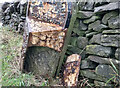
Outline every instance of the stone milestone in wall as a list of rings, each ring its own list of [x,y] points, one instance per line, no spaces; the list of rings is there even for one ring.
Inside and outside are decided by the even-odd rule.
[[[27,11],[28,11],[26,19],[26,27],[24,33],[24,40],[22,52],[21,67],[22,68],[24,63],[25,69],[26,69],[30,71],[34,71],[35,74],[43,75],[46,76],[46,75],[50,76],[54,76],[57,69],[57,67],[59,64],[59,59],[61,56],[61,52],[63,52],[63,48],[65,44],[66,35],[68,30],[69,21],[71,17],[72,14],[71,13],[72,8],[71,5],[73,4],[66,2],[42,2],[38,0],[34,1],[29,1]],[[38,47],[35,46],[40,46]],[[65,53],[65,50],[64,51]]]

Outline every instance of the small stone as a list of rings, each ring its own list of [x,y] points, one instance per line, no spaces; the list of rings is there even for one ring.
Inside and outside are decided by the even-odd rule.
[[[105,30],[101,33],[106,34],[120,34],[120,29],[115,29],[111,30]]]
[[[117,2],[113,3],[112,3],[105,5],[97,7],[96,6],[94,12],[98,12],[109,11],[119,9],[119,5],[118,4],[120,3]]]
[[[89,54],[96,55],[100,56],[109,57],[112,51],[110,47],[106,47],[99,45],[87,45],[86,48],[86,53]]]
[[[120,48],[118,48],[115,53],[115,57],[119,60],[120,60]]]
[[[81,75],[88,78],[97,80],[107,82],[108,79],[105,78],[96,74],[94,70],[80,70]]]
[[[89,60],[82,60],[81,65],[81,67],[80,65],[81,69],[95,69],[97,65],[96,63]]]
[[[94,62],[101,64],[107,64],[111,65],[111,63],[112,61],[114,65],[119,66],[120,65],[120,61],[117,60],[112,58],[106,58],[97,56],[93,56],[91,55],[86,59],[88,59]],[[110,63],[110,61],[111,61],[111,62]]]
[[[86,35],[87,39],[88,38],[93,36],[94,35],[98,34],[98,32],[91,32],[87,34]]]
[[[79,11],[77,15],[78,18],[82,19],[87,18],[91,18],[89,17],[93,16],[94,12],[88,11]]]
[[[98,35],[93,35],[92,39],[89,41],[89,44],[101,44],[101,35],[103,34],[96,34]]]
[[[5,16],[5,20],[10,20],[11,17],[9,16]]]
[[[87,19],[83,21],[83,23],[88,24],[89,24],[101,18],[98,16],[93,16],[89,19]]]
[[[117,17],[113,17],[108,20],[108,24],[110,28],[115,29],[115,28],[119,28],[120,23],[120,19],[118,15]]]
[[[77,46],[81,49],[85,48],[88,43],[88,39],[85,37],[78,37],[77,42]]]
[[[87,25],[83,24],[83,22],[81,20],[79,26],[80,26],[80,30],[86,31],[87,29]]]
[[[92,11],[94,7],[94,2],[88,2],[84,5],[83,10],[86,10],[89,11],[87,10]]]
[[[89,24],[88,30],[93,30],[99,32],[100,32],[104,29],[108,28],[106,25],[102,24],[101,24],[99,20],[98,20],[93,23]]]
[[[120,47],[119,44],[120,35],[119,34],[115,35],[105,35],[107,34],[101,36],[101,44],[104,46],[116,47]]]
[[[104,15],[103,20],[102,18],[102,23],[107,24],[109,19],[112,17],[118,16],[118,12],[114,11],[110,12]]]

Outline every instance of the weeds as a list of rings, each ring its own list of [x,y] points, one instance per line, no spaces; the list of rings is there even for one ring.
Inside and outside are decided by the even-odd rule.
[[[20,56],[22,43],[22,35],[21,35],[17,33],[14,32],[16,31],[9,31],[9,27],[4,27],[0,28],[0,51],[1,55],[0,55],[1,57],[0,62],[2,62],[2,80],[1,82],[2,86],[28,86],[32,85],[39,86],[42,84],[43,86],[45,85],[44,82],[40,83],[40,82],[36,80],[33,74],[29,73],[28,74],[22,73],[19,71],[20,66],[19,62],[20,64],[20,58],[19,60]]]

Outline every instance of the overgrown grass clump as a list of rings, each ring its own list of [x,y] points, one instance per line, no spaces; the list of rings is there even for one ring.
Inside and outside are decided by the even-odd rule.
[[[30,86],[31,84],[34,85],[38,85],[36,86],[40,85],[35,78],[31,73],[25,74],[26,73],[22,73],[19,71],[20,65],[20,56],[22,45],[22,35],[19,34],[9,30],[9,27],[3,27],[1,28],[0,29],[0,52],[1,56],[0,54],[1,57],[0,58],[2,74],[1,77],[2,75],[1,79],[2,78],[1,82],[2,86]]]

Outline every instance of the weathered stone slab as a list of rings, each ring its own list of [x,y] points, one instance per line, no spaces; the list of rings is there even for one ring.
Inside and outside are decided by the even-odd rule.
[[[79,11],[77,15],[78,18],[82,19],[86,18],[90,18],[94,13],[95,12],[87,11]]]
[[[91,33],[87,33],[86,35],[87,39],[88,37],[92,37],[94,35],[98,34],[98,32],[89,32]]]
[[[102,24],[101,24],[100,20],[98,20],[93,23],[89,24],[88,30],[93,30],[99,32],[103,30],[104,29],[108,28],[106,25]]]
[[[106,34],[120,34],[120,29],[115,29],[111,30],[105,30],[101,33]]]
[[[83,21],[83,23],[88,24],[89,24],[101,18],[98,16],[92,16],[92,17]]]
[[[93,70],[81,70],[80,72],[82,76],[84,76],[88,78],[97,80],[107,82],[108,79],[105,78],[94,73],[96,72]]]
[[[113,68],[109,65],[98,65],[96,68],[95,72],[97,73],[95,74],[101,75],[99,76],[106,77],[108,79],[112,78],[116,73],[114,72]],[[116,81],[116,79],[114,80],[113,78],[112,81]]]
[[[110,12],[104,15],[103,20],[102,18],[102,23],[107,24],[109,19],[112,17],[118,16],[118,12],[117,11],[114,11]]]
[[[80,68],[81,66],[81,69],[95,69],[97,65],[97,64],[89,60],[82,60],[81,64]]]
[[[90,57],[86,58],[97,63],[103,64],[107,64],[111,65],[111,63],[112,61],[114,65],[120,65],[120,61],[117,60],[112,58],[105,58],[97,56],[88,56]]]
[[[101,38],[101,44],[104,46],[119,47],[119,42],[118,44],[120,36],[119,34],[117,35],[102,35]]]
[[[117,17],[113,17],[108,20],[108,24],[110,28],[115,29],[116,28],[120,28],[120,17],[118,15]]]
[[[86,48],[86,52],[87,54],[91,54],[100,56],[109,57],[112,51],[110,47],[106,47],[99,45],[87,45]]]
[[[103,34],[96,34],[98,35],[93,35],[92,39],[89,41],[89,44],[100,44],[101,42],[101,35]]]
[[[85,48],[88,43],[88,39],[85,37],[78,37],[77,44],[78,47],[82,49]]]
[[[109,3],[109,4],[98,7],[95,8],[94,12],[98,12],[109,11],[119,9],[119,7],[118,2],[114,2],[116,3]]]

